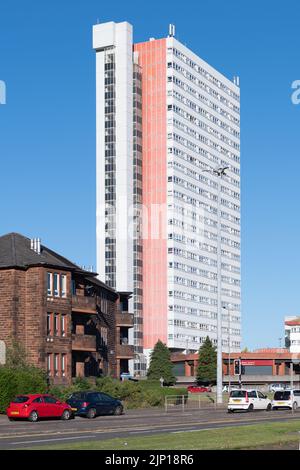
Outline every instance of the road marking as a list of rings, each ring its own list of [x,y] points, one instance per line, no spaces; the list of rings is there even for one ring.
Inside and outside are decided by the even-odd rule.
[[[199,429],[195,428],[193,429],[181,431],[172,431],[170,432],[175,434],[178,433],[185,433],[199,431],[206,431],[211,429],[212,428],[203,429]]]
[[[128,433],[131,434],[136,434],[147,433],[151,433],[156,431],[154,430],[149,430],[147,431],[132,431]]]
[[[147,426],[148,430],[142,425],[136,425],[135,427],[117,428],[81,430],[70,430],[66,429],[59,431],[41,431],[38,433],[24,434],[26,433],[17,433],[9,435],[0,435],[0,439],[5,440],[14,438],[29,437],[27,438],[40,436],[42,437],[53,436],[63,434],[85,434],[96,433],[101,434],[105,433],[128,432],[135,432],[137,433],[149,430],[150,426],[153,431],[158,430],[162,430],[166,428],[178,427],[199,426],[207,424],[209,425],[222,424],[226,427],[233,423],[237,426],[251,425],[253,423],[258,423],[272,420],[275,422],[286,420],[294,420],[300,418],[295,416],[271,417],[257,417],[253,416],[248,418],[247,421],[237,419],[208,421],[183,423],[179,422],[167,424],[167,423]],[[178,432],[185,432],[183,430]],[[170,429],[169,432],[173,432]]]
[[[27,444],[36,443],[47,443],[53,441],[73,440],[78,439],[86,439],[95,438],[98,436],[87,436],[83,437],[71,437],[59,438],[40,440],[22,441],[21,441],[10,443],[8,444],[11,445]]]

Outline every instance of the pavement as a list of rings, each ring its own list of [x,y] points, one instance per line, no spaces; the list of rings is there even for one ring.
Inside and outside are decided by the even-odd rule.
[[[128,410],[123,416],[100,416],[93,420],[77,417],[71,421],[51,420],[45,420],[34,423],[26,421],[9,421],[6,416],[0,416],[0,449],[23,449],[54,444],[72,443],[88,441],[93,441],[141,435],[145,436],[166,433],[191,432],[191,431],[223,428],[242,425],[293,420],[300,420],[300,409],[293,413],[288,410],[281,410],[269,412],[263,411],[255,411],[251,413],[239,412],[241,413],[228,414],[225,408],[196,409],[183,411],[176,410],[166,413],[164,409],[154,409]]]

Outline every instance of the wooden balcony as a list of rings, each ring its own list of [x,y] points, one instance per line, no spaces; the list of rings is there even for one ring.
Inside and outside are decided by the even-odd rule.
[[[122,327],[126,327],[131,328],[134,326],[134,317],[132,313],[125,312],[121,312],[116,314],[116,326]]]
[[[116,348],[116,356],[117,358],[132,359],[134,358],[134,346],[132,345],[118,344]]]
[[[83,351],[96,351],[96,337],[91,335],[87,335],[73,334],[72,337],[72,350]]]
[[[95,314],[96,312],[96,301],[94,297],[82,296],[78,295],[80,296],[73,295],[72,298],[72,311],[81,312],[79,313]]]

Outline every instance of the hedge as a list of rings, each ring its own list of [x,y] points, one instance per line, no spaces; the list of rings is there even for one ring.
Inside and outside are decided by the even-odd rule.
[[[51,386],[48,392],[63,401],[67,400],[72,393],[87,390],[94,390],[101,391],[121,400],[127,409],[163,406],[166,395],[183,395],[187,396],[187,388],[161,387],[159,381],[152,381],[144,380],[137,382],[127,380],[122,382],[108,377],[96,379],[96,382],[92,382],[85,378],[76,378],[71,386]],[[16,395],[34,393],[43,393],[47,392],[47,385],[45,373],[41,370],[34,367],[12,368],[5,366],[0,366],[0,413],[5,412],[9,403]]]
[[[83,390],[95,390],[103,392],[123,401],[127,409],[134,408],[142,408],[156,406],[164,406],[165,396],[170,395],[188,395],[186,388],[177,388],[161,387],[159,382],[145,381],[134,382],[127,380],[122,382],[118,380],[108,377],[96,379],[96,383],[92,383],[85,379],[76,379],[72,386],[67,387],[57,386],[52,386],[50,392],[59,399],[66,400],[73,393]]]
[[[14,398],[16,395],[34,393],[45,393],[47,389],[46,377],[44,371],[34,367],[15,368],[11,368],[4,366],[0,366],[0,413],[4,413],[9,404]]]

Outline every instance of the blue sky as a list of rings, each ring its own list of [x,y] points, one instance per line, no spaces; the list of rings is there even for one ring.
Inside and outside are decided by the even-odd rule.
[[[98,21],[128,21],[134,25],[134,38],[136,42],[167,35],[169,22],[176,24],[176,37],[213,66],[230,78],[238,73],[241,85],[242,243],[243,345],[252,348],[279,345],[279,338],[283,336],[283,316],[300,313],[299,282],[300,251],[298,247],[300,238],[299,204],[300,188],[299,137],[300,107],[291,103],[291,83],[300,78],[299,60],[300,40],[300,4],[295,0],[290,2],[221,0],[210,1],[152,1],[145,4],[139,1],[61,0],[42,1],[34,0],[2,0],[0,16],[0,78],[7,84],[7,104],[0,107],[0,214],[0,234],[17,231],[28,236],[40,236],[45,244],[80,264],[95,265],[95,70],[91,39],[91,27]]]

